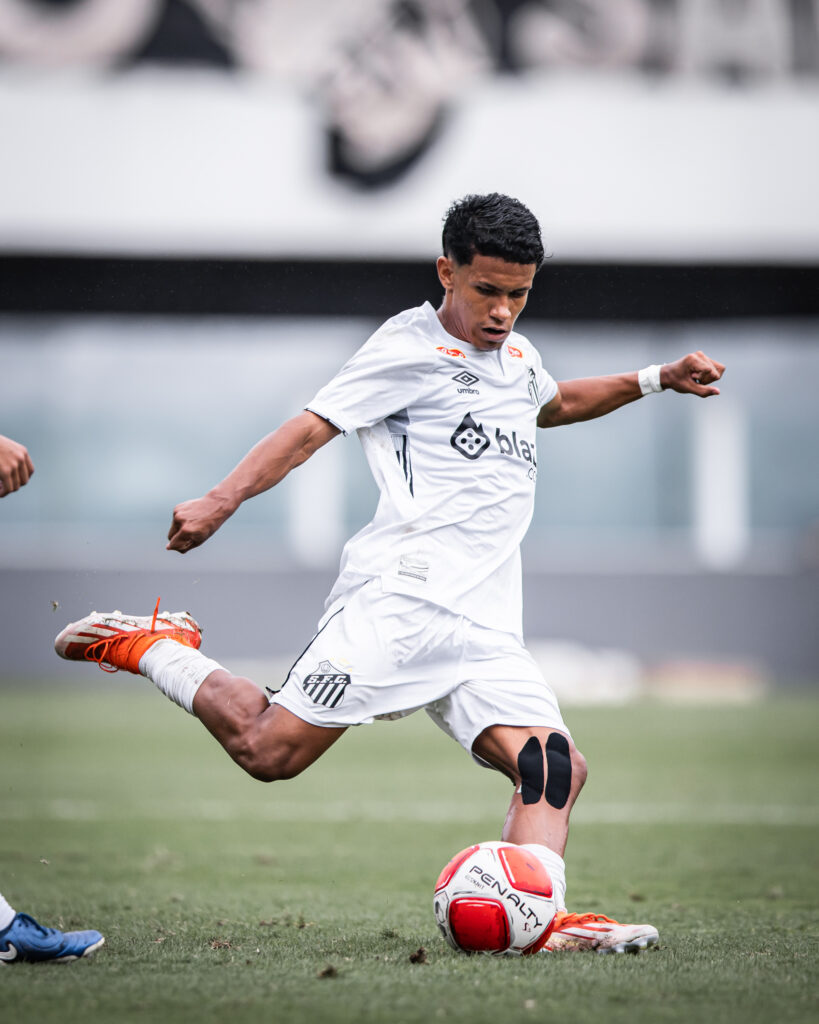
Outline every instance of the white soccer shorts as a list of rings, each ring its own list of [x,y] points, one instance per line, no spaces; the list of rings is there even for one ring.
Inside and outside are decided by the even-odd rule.
[[[384,593],[378,580],[372,580],[329,609],[321,621],[317,633],[289,673],[284,686],[270,698],[303,720],[318,726],[341,727],[370,723],[377,719],[397,719],[424,708],[435,723],[471,753],[473,741],[490,725],[544,727],[568,734],[554,694],[528,651],[515,635],[484,627],[438,606],[408,595]]]

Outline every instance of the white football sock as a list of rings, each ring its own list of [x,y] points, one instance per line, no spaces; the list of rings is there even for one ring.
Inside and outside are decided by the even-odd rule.
[[[545,845],[531,843],[527,844],[521,844],[523,848],[529,850],[537,857],[547,870],[552,880],[555,904],[557,911],[562,912],[566,910],[565,896],[566,890],[565,863],[562,857]]]
[[[224,668],[219,663],[204,656],[201,652],[171,639],[160,639],[150,646],[139,660],[139,672],[148,678],[171,700],[193,715],[193,700],[200,685],[212,672]]]
[[[12,922],[16,915],[16,911],[12,908],[0,893],[0,931],[5,930]]]

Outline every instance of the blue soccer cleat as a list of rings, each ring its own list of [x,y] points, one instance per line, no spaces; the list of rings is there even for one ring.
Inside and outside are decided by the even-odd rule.
[[[90,955],[102,945],[106,939],[96,930],[65,932],[43,926],[27,914],[17,913],[11,924],[0,933],[0,965],[21,962],[40,962],[47,961],[59,963],[69,962]]]

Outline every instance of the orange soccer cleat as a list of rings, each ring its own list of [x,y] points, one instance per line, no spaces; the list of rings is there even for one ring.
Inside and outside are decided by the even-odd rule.
[[[659,938],[657,929],[648,924],[621,924],[602,914],[557,912],[550,937],[543,950],[548,952],[571,951],[594,951],[605,954],[630,952],[636,953],[656,944]]]
[[[152,616],[141,617],[125,615],[119,611],[108,613],[93,612],[84,618],[65,627],[55,639],[55,650],[60,657],[70,660],[84,660],[96,662],[103,671],[112,672],[123,670],[138,674],[140,657],[159,639],[171,639],[197,650],[201,645],[202,629],[188,612],[167,613],[159,611],[159,599]]]

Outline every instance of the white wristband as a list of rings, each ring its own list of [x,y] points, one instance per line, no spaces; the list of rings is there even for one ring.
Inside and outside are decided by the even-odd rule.
[[[638,371],[638,381],[641,392],[643,396],[653,393],[657,393],[663,390],[660,381],[661,364],[653,364]]]

